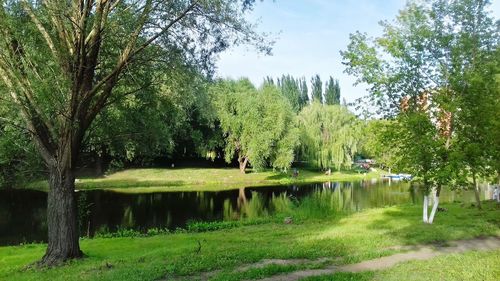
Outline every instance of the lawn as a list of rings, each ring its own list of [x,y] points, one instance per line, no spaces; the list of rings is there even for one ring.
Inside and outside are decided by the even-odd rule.
[[[299,177],[293,177],[291,172],[283,173],[270,170],[255,172],[250,171],[245,174],[240,173],[239,169],[231,168],[154,168],[150,169],[130,169],[110,174],[101,178],[83,178],[76,181],[76,188],[81,190],[96,189],[118,189],[122,192],[147,192],[170,191],[214,191],[232,189],[243,187],[251,187],[288,184],[336,181],[349,181],[376,178],[380,178],[382,172],[377,172],[362,173],[354,171],[332,172],[332,175],[326,175],[322,172],[309,170],[299,170]],[[26,186],[26,188],[43,190],[47,190],[48,186],[46,181],[37,181]]]
[[[311,259],[326,258],[326,263],[348,264],[392,254],[399,251],[396,245],[409,245],[440,242],[482,236],[500,236],[500,210],[494,202],[486,202],[483,211],[456,203],[443,204],[447,211],[438,213],[433,225],[421,224],[421,206],[406,205],[366,210],[362,212],[349,215],[334,214],[314,215],[296,215],[292,224],[284,224],[274,218],[263,224],[243,226],[202,233],[180,233],[141,237],[82,239],[81,246],[87,257],[56,268],[42,269],[26,266],[38,260],[43,254],[46,245],[37,244],[9,247],[0,247],[0,280],[169,280],[168,276],[185,277],[191,281],[193,275],[208,271],[219,270],[210,280],[233,280],[254,279],[294,270],[304,267],[320,267],[324,264],[284,266],[273,265],[258,269],[234,271],[235,267],[269,258],[290,259]],[[499,251],[480,253],[470,253],[438,257],[435,261],[409,262],[381,272],[338,275],[341,280],[406,280],[416,278],[423,280],[456,280],[459,272],[466,280],[470,276],[476,276],[476,280],[488,279],[498,272],[492,261],[498,260]],[[434,278],[434,272],[445,265],[447,273]],[[334,275],[310,280],[333,280]],[[485,262],[478,262],[477,258],[484,258]],[[476,275],[480,268],[483,275]]]
[[[315,277],[306,278],[302,281],[398,281],[402,280],[423,281],[434,280],[459,281],[468,280],[495,281],[499,280],[500,274],[500,267],[498,264],[500,257],[500,250],[493,250],[484,252],[471,251],[463,254],[452,254],[440,256],[429,260],[421,261],[413,261],[400,264],[390,269],[373,272],[351,273],[339,273]]]

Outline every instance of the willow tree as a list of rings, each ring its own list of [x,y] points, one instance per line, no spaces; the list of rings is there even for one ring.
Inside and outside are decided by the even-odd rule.
[[[34,1],[25,0],[15,1],[0,1],[0,100],[17,110],[22,119],[49,171],[48,218],[48,247],[41,263],[51,265],[69,259],[83,256],[79,244],[74,193],[74,170],[86,133],[98,114],[106,107],[131,92],[135,92],[146,86],[134,79],[134,73],[140,71],[144,65],[168,63],[167,55],[172,52],[181,52],[187,61],[210,71],[214,56],[232,44],[252,42],[262,51],[269,51],[262,37],[253,31],[253,25],[245,21],[243,14],[252,6],[253,0],[232,1],[226,0],[177,0],[171,1],[149,0],[91,0],[69,1],[56,0]],[[125,82],[130,87],[119,87]]]
[[[224,137],[224,153],[225,159],[229,164],[236,155],[240,170],[243,174],[248,164],[257,170],[270,166],[284,170],[290,167],[294,159],[294,149],[298,142],[298,137],[294,112],[289,102],[280,92],[278,88],[272,85],[267,85],[258,90],[246,78],[238,81],[220,81],[210,90],[214,96],[214,104]]]
[[[313,102],[313,104],[305,107],[299,114],[298,118],[300,134],[300,157],[310,165],[322,169],[334,168],[340,170],[341,168],[350,169],[353,162],[355,153],[357,152],[361,137],[361,123],[354,114],[350,112],[347,108],[339,105],[323,105],[318,102]]]

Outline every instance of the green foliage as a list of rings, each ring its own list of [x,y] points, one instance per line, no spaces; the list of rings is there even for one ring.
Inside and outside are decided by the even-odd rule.
[[[367,158],[375,159],[378,164],[386,170],[389,168],[395,169],[400,158],[403,154],[398,150],[399,146],[394,144],[398,142],[398,135],[394,135],[393,127],[395,126],[397,121],[381,119],[382,120],[367,120],[363,128],[361,143],[361,154]]]
[[[361,137],[361,122],[345,107],[338,105],[322,105],[317,102],[313,102],[313,104],[306,107],[299,113],[299,122],[301,146],[300,145],[301,158],[313,167],[324,169],[333,168],[340,170],[341,168],[350,169],[353,162],[355,153],[358,151]]]
[[[146,88],[130,95],[104,110],[97,119],[91,131],[89,143],[86,147],[86,152],[96,155],[111,157],[115,163],[131,163],[144,166],[157,157],[178,156],[176,157],[210,156],[210,152],[220,143],[220,132],[213,126],[215,114],[208,97],[206,79],[197,70],[181,61],[172,61],[178,65],[164,69],[155,86]],[[153,75],[155,71],[151,70],[144,75]]]
[[[498,154],[494,143],[495,121],[498,110],[499,91],[494,78],[499,68],[498,44],[500,31],[487,11],[488,1],[470,1],[466,0],[446,1],[410,1],[393,22],[381,22],[384,34],[377,38],[371,38],[362,33],[351,34],[351,42],[342,54],[347,73],[357,76],[357,82],[370,84],[370,99],[383,109],[385,116],[398,117],[400,139],[394,139],[393,144],[400,148],[402,166],[427,181],[437,184],[463,185],[476,175],[492,173],[487,171],[492,154]]]
[[[290,166],[294,158],[294,149],[298,141],[295,126],[295,116],[288,101],[280,93],[276,87],[268,85],[257,91],[248,80],[221,81],[212,87],[211,91],[214,97],[214,103],[225,139],[225,160],[230,163],[236,154],[238,160],[248,159],[253,168],[262,169],[269,164],[276,168],[286,169]]]
[[[0,188],[5,187],[9,187],[20,186],[43,175],[44,173],[44,166],[36,151],[36,147],[32,143],[28,132],[22,129],[21,121],[12,119],[13,120],[2,119],[1,116],[13,116],[14,114],[11,109],[3,106],[6,104],[0,105]]]
[[[305,105],[302,104],[301,95],[299,84],[299,80],[294,79],[291,75],[283,75],[278,81],[277,85],[281,92],[287,99],[290,103],[294,112],[298,112]]]
[[[311,78],[311,93],[312,101],[315,102],[323,103],[323,92],[321,79],[319,75],[317,74]]]
[[[325,83],[325,99],[324,103],[328,105],[340,104],[340,87],[339,82],[338,80],[334,80],[333,77],[330,76],[329,80]]]

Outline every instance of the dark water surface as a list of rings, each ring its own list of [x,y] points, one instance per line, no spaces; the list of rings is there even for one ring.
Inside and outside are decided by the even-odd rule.
[[[164,228],[173,229],[185,227],[188,221],[211,221],[234,220],[245,218],[255,218],[273,214],[291,206],[299,206],[306,201],[311,206],[321,206],[321,210],[334,212],[341,211],[353,212],[368,208],[408,203],[421,203],[423,195],[419,189],[403,182],[374,181],[336,182],[290,186],[273,186],[214,192],[169,192],[130,194],[100,190],[77,192],[79,210],[80,230],[82,236],[92,236],[98,232],[112,232],[118,229],[131,229],[142,231],[152,228]],[[0,190],[0,245],[10,245],[25,243],[46,241],[47,230],[46,219],[46,193],[37,191],[12,189],[14,190]],[[440,202],[448,202],[458,200],[472,203],[474,199],[472,191],[445,191],[441,193]],[[489,198],[489,191],[483,191],[482,196]]]

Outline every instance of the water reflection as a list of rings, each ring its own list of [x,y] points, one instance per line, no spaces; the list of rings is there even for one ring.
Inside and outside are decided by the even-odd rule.
[[[174,192],[139,194],[126,194],[107,191],[77,192],[79,211],[80,234],[84,236],[92,236],[97,232],[115,231],[120,228],[127,228],[143,231],[152,228],[170,228],[185,227],[188,221],[205,221],[251,219],[278,214],[308,217],[326,216],[340,212],[355,212],[366,208],[387,206],[404,203],[420,203],[423,196],[420,189],[405,182],[368,180],[356,182],[328,182],[317,184],[248,188],[217,192]],[[42,192],[23,190],[1,190],[0,195],[0,245],[46,240],[46,194]],[[444,190],[441,195],[441,202],[448,202],[458,200],[465,202],[474,202],[473,192],[453,191]],[[483,193],[484,198],[491,198],[490,190],[485,189]]]

